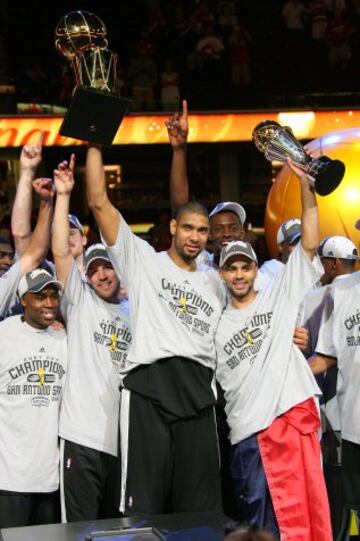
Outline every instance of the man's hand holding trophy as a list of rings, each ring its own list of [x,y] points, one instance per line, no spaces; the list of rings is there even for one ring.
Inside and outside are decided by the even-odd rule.
[[[333,160],[326,156],[321,156],[317,158],[313,158],[307,154],[304,148],[301,144],[295,137],[291,129],[287,126],[283,127],[275,121],[269,120],[265,120],[256,125],[252,133],[253,140],[256,146],[265,156],[269,161],[273,160],[277,160],[283,163],[289,158],[299,167],[305,171],[310,186],[320,195],[328,195],[336,189],[342,180],[345,172],[345,164],[339,160]]]

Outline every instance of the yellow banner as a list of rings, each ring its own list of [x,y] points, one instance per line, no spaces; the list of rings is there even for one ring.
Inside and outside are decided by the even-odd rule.
[[[309,111],[270,112],[244,113],[232,113],[190,114],[189,119],[190,128],[189,142],[205,143],[251,141],[253,128],[262,120],[275,120],[282,125],[287,125],[291,127],[296,137],[300,139],[313,139],[328,133],[348,128],[360,127],[360,111],[356,110],[319,111]],[[21,147],[25,144],[36,140],[40,131],[44,131],[44,146],[62,146],[85,145],[85,142],[61,136],[58,132],[62,122],[62,117],[36,116],[28,117],[14,116],[12,117],[0,117],[0,147]],[[164,123],[168,116],[164,114],[152,115],[141,115],[129,114],[124,119],[114,139],[113,145],[136,144],[160,144],[168,142],[167,132]]]

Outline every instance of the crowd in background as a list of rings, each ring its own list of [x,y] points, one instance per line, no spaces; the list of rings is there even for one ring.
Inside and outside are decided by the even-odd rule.
[[[133,99],[133,111],[174,110],[179,109],[179,96],[186,95],[196,109],[244,108],[301,105],[328,105],[322,93],[356,93],[359,76],[359,32],[360,0],[282,0],[274,2],[227,0],[171,0],[138,0],[131,11],[127,2],[112,11],[104,6],[93,10],[107,24],[109,48],[118,54],[118,73],[116,91]],[[32,54],[22,55],[16,52],[19,45],[8,41],[7,30],[3,28],[0,60],[7,66],[8,78],[14,83],[18,102],[53,103],[67,107],[70,103],[74,82],[70,67],[63,58],[57,57],[52,37],[46,50],[33,47]],[[47,18],[46,29],[49,34],[49,22]]]

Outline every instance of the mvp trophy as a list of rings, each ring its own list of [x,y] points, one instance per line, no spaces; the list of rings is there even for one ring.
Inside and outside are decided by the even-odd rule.
[[[326,156],[321,156],[317,158],[311,158],[306,152],[302,145],[295,137],[291,129],[287,126],[283,127],[275,121],[270,120],[266,120],[259,123],[254,129],[252,134],[253,140],[256,146],[265,156],[269,161],[273,160],[277,160],[284,163],[288,157],[297,165],[306,172],[309,185],[321,196],[327,195],[334,191],[340,183],[345,173],[345,164],[339,160],[333,160]]]
[[[58,52],[70,62],[76,83],[72,101],[60,128],[60,134],[69,137],[103,145],[111,145],[119,126],[129,107],[131,101],[120,97],[115,92],[117,55],[107,49],[108,43],[106,39],[107,32],[104,23],[94,14],[84,11],[74,11],[64,16],[59,22],[55,31],[55,45]]]

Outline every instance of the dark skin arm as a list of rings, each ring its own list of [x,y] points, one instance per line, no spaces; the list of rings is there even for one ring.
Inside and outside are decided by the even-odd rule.
[[[165,122],[168,132],[169,139],[172,149],[172,158],[169,183],[170,201],[172,212],[174,215],[178,208],[189,200],[189,183],[187,174],[186,151],[187,140],[189,131],[187,102],[183,99],[182,106],[182,113],[177,113],[172,116]]]

